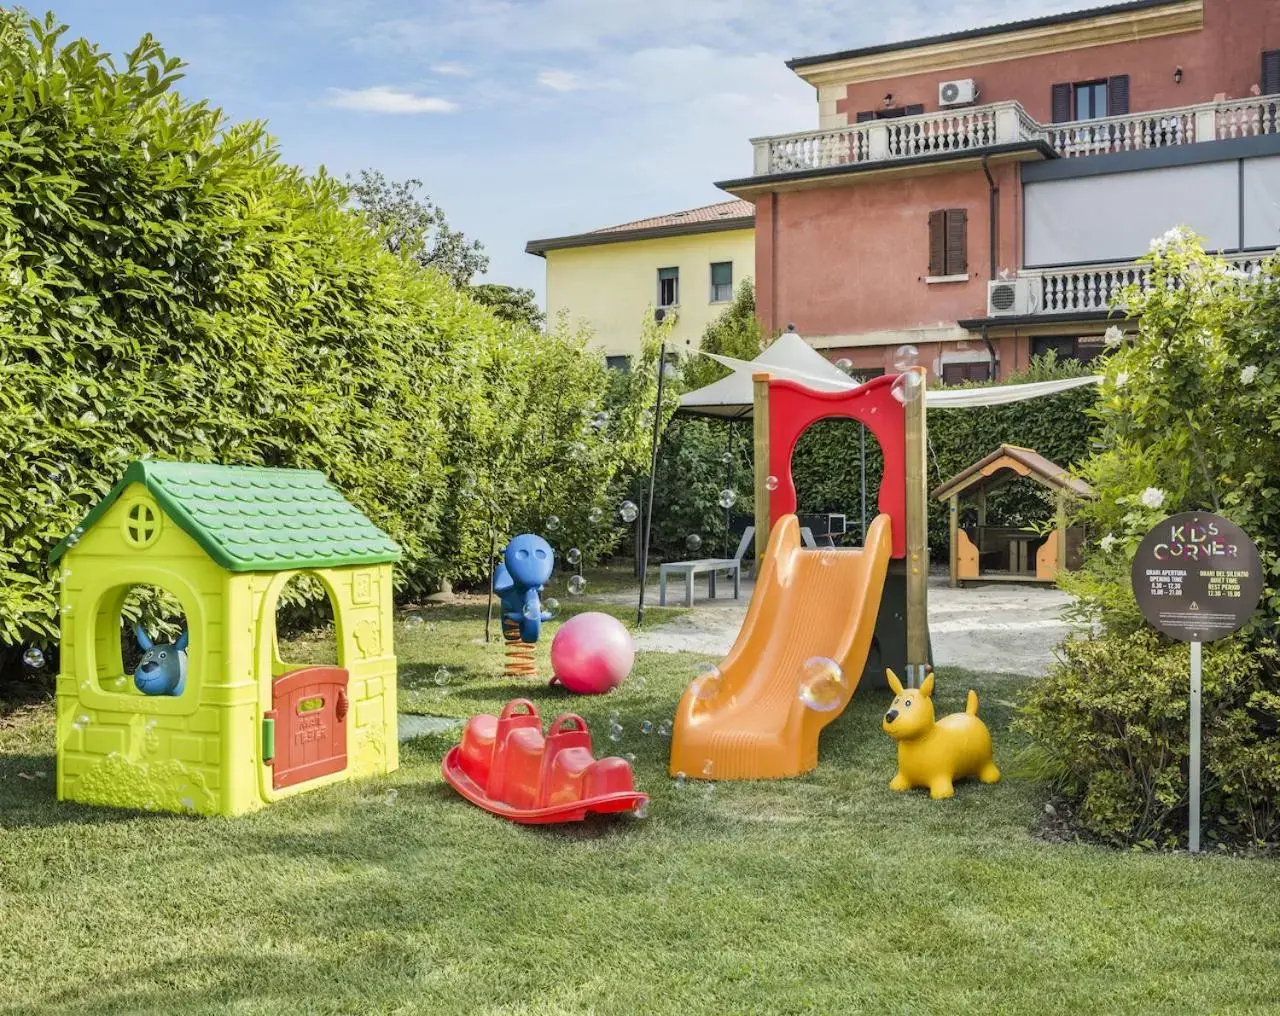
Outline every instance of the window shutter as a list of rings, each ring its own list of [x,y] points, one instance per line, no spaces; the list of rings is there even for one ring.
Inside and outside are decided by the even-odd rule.
[[[1052,85],[1052,122],[1057,123],[1069,122],[1073,119],[1072,112],[1072,86],[1069,82]]]
[[[1280,50],[1264,51],[1262,57],[1262,65],[1261,90],[1262,94],[1280,94]]]
[[[945,274],[950,275],[964,274],[967,270],[967,209],[953,209],[946,212],[946,229]]]
[[[1129,95],[1129,75],[1117,75],[1108,78],[1107,99],[1107,116],[1117,116],[1126,115],[1130,112]]]
[[[904,115],[907,116],[923,115],[925,111],[925,106],[922,104],[912,104],[907,106],[906,105]]]
[[[861,111],[856,114],[856,122],[860,123],[875,120],[876,116],[875,111]]]
[[[929,214],[929,276],[937,277],[946,274],[946,211],[934,211]]]

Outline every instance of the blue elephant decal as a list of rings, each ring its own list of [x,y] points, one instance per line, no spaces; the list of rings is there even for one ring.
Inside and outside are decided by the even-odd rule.
[[[512,622],[518,626],[522,642],[534,643],[538,641],[542,621],[550,620],[552,615],[542,610],[540,593],[551,575],[554,565],[554,555],[551,547],[542,537],[531,534],[523,534],[512,539],[504,551],[503,560],[497,567],[494,578],[494,590],[500,597],[504,622]]]
[[[189,632],[184,629],[175,643],[155,643],[140,625],[135,625],[135,633],[138,644],[144,653],[134,673],[134,684],[142,694],[157,696],[163,695],[178,696],[183,694],[188,667]]]

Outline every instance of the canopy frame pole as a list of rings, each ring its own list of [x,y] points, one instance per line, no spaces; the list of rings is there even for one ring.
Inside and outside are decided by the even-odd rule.
[[[651,463],[644,520],[644,532],[637,612],[637,626],[643,626],[644,616],[647,570],[650,548],[654,496],[659,447],[666,362],[666,342],[661,342],[657,368],[658,373],[651,444]]]
[[[929,671],[927,613],[928,581],[927,504],[927,444],[926,399],[927,375],[923,367],[912,367],[918,375],[917,385],[907,389],[908,397],[904,407],[905,419],[905,466],[906,563],[907,667],[909,686],[920,688]]]
[[[770,373],[762,372],[753,374],[754,499],[755,525],[754,548],[758,576],[770,535],[771,519],[770,493],[768,483],[771,468],[770,455],[769,398]]]

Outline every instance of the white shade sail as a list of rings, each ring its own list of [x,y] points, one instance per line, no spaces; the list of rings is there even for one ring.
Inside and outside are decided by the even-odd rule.
[[[753,404],[752,373],[766,370],[778,377],[797,381],[821,391],[853,390],[862,383],[848,377],[797,335],[788,332],[755,360],[747,361],[710,353],[704,353],[734,372],[709,386],[681,396],[680,411],[738,418],[751,417]],[[1053,395],[1076,388],[1102,382],[1101,374],[1081,377],[987,387],[926,390],[926,407],[932,409],[969,408],[1002,405]],[[772,361],[764,360],[783,340],[795,340]],[[797,342],[813,356],[807,358],[793,352]]]

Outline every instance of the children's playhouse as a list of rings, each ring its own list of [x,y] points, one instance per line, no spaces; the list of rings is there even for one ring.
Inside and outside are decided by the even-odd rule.
[[[57,685],[57,791],[59,799],[116,806],[229,815],[255,810],[286,795],[356,776],[389,772],[398,766],[392,579],[399,548],[316,471],[147,461],[135,462],[75,531],[52,550],[51,561],[61,563],[62,656]],[[121,644],[121,611],[132,586],[160,586],[180,602],[188,624],[186,675],[179,694],[143,694],[126,673]],[[320,581],[334,609],[338,666],[288,665],[281,660],[275,631],[277,603],[286,583],[303,573]]]

